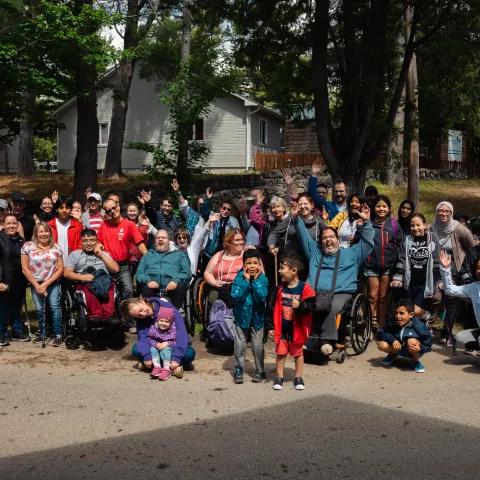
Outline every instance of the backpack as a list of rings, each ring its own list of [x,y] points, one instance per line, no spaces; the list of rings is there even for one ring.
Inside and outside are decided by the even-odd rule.
[[[221,300],[216,300],[212,305],[209,316],[209,322],[207,328],[207,332],[209,341],[212,346],[219,349],[230,349],[233,347],[234,337],[234,326],[233,309],[228,308],[226,304]]]

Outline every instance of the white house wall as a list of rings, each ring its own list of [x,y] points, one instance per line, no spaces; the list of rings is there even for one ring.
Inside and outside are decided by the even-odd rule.
[[[0,172],[7,172],[7,162],[8,164],[8,172],[18,172],[19,152],[19,141],[17,136],[11,143],[0,144]]]

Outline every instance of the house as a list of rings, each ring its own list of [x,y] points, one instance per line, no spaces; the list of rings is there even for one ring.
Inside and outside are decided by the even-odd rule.
[[[280,114],[241,95],[233,93],[213,100],[208,115],[198,120],[193,128],[193,139],[206,142],[210,147],[210,153],[207,160],[211,172],[241,170],[253,168],[256,151],[275,152],[282,150],[284,119]],[[158,86],[154,82],[141,78],[136,66],[130,90],[124,145],[135,142],[155,144],[168,143],[169,119],[169,110],[167,105],[160,103]],[[68,171],[73,170],[76,151],[76,123],[77,119],[76,100],[71,99],[56,110],[57,124],[57,157],[59,171]],[[98,171],[104,168],[107,148],[112,105],[112,90],[107,88],[97,94],[97,107],[99,126],[98,161]],[[122,159],[122,170],[142,170],[151,160],[151,155],[141,151],[124,148]],[[115,74],[112,69],[104,80],[108,83],[108,76]]]
[[[19,144],[18,137],[12,139],[11,143],[4,143],[0,141],[0,172],[5,173],[18,172],[19,150]],[[2,133],[7,133],[3,131]]]

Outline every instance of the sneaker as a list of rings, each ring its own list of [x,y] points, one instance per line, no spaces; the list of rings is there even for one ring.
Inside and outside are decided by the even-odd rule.
[[[397,355],[395,354],[388,354],[381,362],[382,365],[388,367],[389,367],[393,364],[397,357]]]
[[[135,327],[131,327],[128,329],[128,333],[131,334],[136,334],[137,332],[137,328]]]
[[[161,370],[158,376],[158,379],[162,381],[166,381],[171,376],[171,372],[170,368],[162,368],[159,370]]]
[[[62,336],[60,335],[56,335],[52,342],[52,346],[57,347],[61,346],[62,342]]]
[[[261,383],[264,379],[265,381],[266,376],[265,372],[255,372],[254,376],[252,378],[252,382],[255,383]]]
[[[153,378],[159,378],[162,368],[163,367],[158,366],[157,367],[153,367],[152,371],[150,372],[150,376]]]
[[[283,390],[283,377],[275,377],[274,380],[273,385],[273,389],[276,390]]]
[[[184,368],[180,365],[173,370],[172,375],[176,377],[177,378],[181,379],[183,376],[184,372]]]
[[[244,382],[243,375],[243,369],[239,367],[235,367],[234,374],[234,383],[238,384],[242,384]]]
[[[8,346],[9,344],[8,337],[5,335],[0,335],[0,346]]]
[[[333,348],[331,344],[327,343],[326,343],[322,345],[320,349],[322,354],[325,356],[330,356],[333,352]]]
[[[423,373],[425,372],[425,368],[421,362],[420,361],[416,361],[414,365],[414,369],[416,373]]]
[[[294,380],[294,389],[297,390],[303,390],[305,389],[305,385],[303,380],[302,377],[295,377]]]
[[[31,341],[30,340],[30,336],[27,334],[23,332],[19,332],[21,333],[13,333],[12,337],[12,341],[25,342]]]

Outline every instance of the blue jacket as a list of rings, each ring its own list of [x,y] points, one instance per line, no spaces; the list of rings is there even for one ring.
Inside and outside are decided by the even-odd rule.
[[[408,338],[413,338],[418,339],[421,344],[420,353],[422,354],[431,351],[432,343],[432,336],[427,326],[420,320],[414,317],[411,321],[402,327],[396,324],[395,320],[393,319],[388,320],[385,326],[377,332],[377,339],[391,344],[397,339],[403,346]]]
[[[308,193],[312,198],[316,207],[320,209],[320,208],[324,207],[327,212],[331,221],[340,211],[337,204],[333,202],[327,200],[317,192],[318,182],[318,177],[310,176],[308,184]]]
[[[244,270],[242,269],[237,274],[232,285],[231,295],[235,302],[233,309],[234,313],[234,320],[236,325],[243,329],[247,329],[251,327],[258,330],[264,327],[266,315],[266,300],[268,293],[268,278],[262,273],[257,279],[252,281],[248,280],[244,277]]]
[[[174,310],[174,322],[176,330],[176,338],[171,357],[172,361],[180,363],[184,356],[189,343],[189,338],[185,326],[184,319],[173,305],[163,299],[155,297],[152,297],[147,300],[153,304],[154,310],[153,316],[145,319],[136,319],[137,337],[136,350],[142,358],[142,361],[147,361],[151,360],[150,341],[148,334],[150,326],[155,323],[159,309],[161,306],[170,308]]]
[[[358,286],[358,273],[360,268],[371,251],[373,247],[374,232],[371,224],[369,221],[362,225],[359,225],[357,229],[360,235],[360,241],[353,246],[346,248],[342,248],[336,282],[335,293],[356,293]],[[333,274],[335,266],[335,261],[337,253],[333,255],[324,255],[319,244],[312,239],[302,219],[296,218],[293,222],[297,231],[299,242],[302,249],[309,262],[309,274],[307,281],[315,290],[315,280],[322,255],[324,258],[321,272],[316,290],[319,291],[330,291],[332,286]]]
[[[177,283],[190,281],[191,277],[191,271],[190,262],[187,254],[178,250],[163,252],[159,252],[154,249],[150,249],[140,260],[136,273],[136,278],[138,283],[145,284],[150,281],[154,281],[158,283],[161,289],[165,288],[170,281]]]

